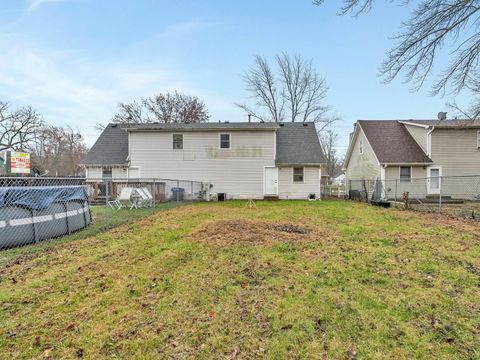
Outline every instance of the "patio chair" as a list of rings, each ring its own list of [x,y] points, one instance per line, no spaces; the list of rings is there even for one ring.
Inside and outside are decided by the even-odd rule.
[[[142,207],[152,207],[153,205],[153,197],[149,190],[147,188],[143,187],[144,188],[138,188],[136,189],[140,197],[139,202],[139,206]]]
[[[137,196],[138,198],[137,192],[138,194],[137,189],[128,187],[124,187],[126,188],[122,188],[120,193],[116,199],[110,202],[107,204],[113,208],[116,207],[117,209],[118,210],[122,208],[128,208],[132,209],[134,208],[138,208],[138,203],[136,200]]]

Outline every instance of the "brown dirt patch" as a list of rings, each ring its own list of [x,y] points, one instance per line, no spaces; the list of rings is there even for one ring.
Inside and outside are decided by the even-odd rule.
[[[289,242],[294,243],[303,243],[331,239],[334,237],[330,230],[315,228],[307,225],[284,222],[273,222],[250,220],[220,220],[206,223],[198,228],[189,235],[191,239],[205,243],[219,245],[248,244],[266,246],[272,246],[279,243]]]

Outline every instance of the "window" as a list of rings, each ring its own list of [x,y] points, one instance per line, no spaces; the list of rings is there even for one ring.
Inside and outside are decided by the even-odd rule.
[[[293,182],[303,182],[304,180],[304,168],[294,168],[293,171]]]
[[[230,149],[230,134],[220,134],[220,149]]]
[[[173,148],[174,150],[178,150],[183,149],[183,134],[173,134]]]
[[[106,167],[102,168],[102,178],[105,179],[111,179],[112,177],[112,168],[110,167]]]
[[[400,182],[410,182],[411,180],[411,167],[400,167]]]
[[[480,130],[477,130],[477,149],[480,149]]]
[[[361,139],[359,142],[359,153],[362,154],[363,154],[364,150],[363,144],[363,140]]]

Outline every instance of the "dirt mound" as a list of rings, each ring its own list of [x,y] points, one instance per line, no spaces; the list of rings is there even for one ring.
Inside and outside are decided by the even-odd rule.
[[[283,242],[304,242],[313,241],[318,238],[318,232],[311,228],[303,225],[283,222],[279,223],[275,222],[258,221],[250,220],[220,220],[207,223],[197,229],[189,235],[190,238],[205,243],[221,245],[226,245],[242,243],[247,244],[268,246]]]

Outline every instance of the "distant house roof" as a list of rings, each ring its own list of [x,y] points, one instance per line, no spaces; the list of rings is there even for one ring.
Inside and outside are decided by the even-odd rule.
[[[327,163],[325,159],[320,146],[319,140],[314,122],[306,122],[304,123],[282,123],[279,127],[277,131],[276,148],[277,152],[276,157],[276,163],[279,165],[312,164],[314,165]]]
[[[399,121],[403,123],[407,123],[429,126],[427,127],[446,128],[480,128],[480,119],[475,120],[461,119],[454,119],[450,120],[411,120]]]
[[[276,138],[276,163],[286,165],[304,164],[319,165],[326,162],[321,149],[314,123],[236,123],[206,123],[184,124],[137,124],[125,125],[109,124],[102,133],[88,153],[85,159],[81,162],[83,165],[100,166],[128,165],[128,131],[213,131],[258,130],[268,130],[277,131]]]
[[[428,163],[434,162],[429,158],[418,144],[413,138],[403,124],[396,120],[359,120],[358,124],[362,129],[378,160],[382,164],[405,164]]]
[[[117,165],[126,165],[128,162],[128,135],[126,131],[119,124],[108,124],[88,153],[86,157],[80,163],[84,165],[97,165],[101,166],[110,165],[112,166]]]

